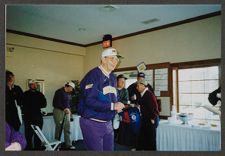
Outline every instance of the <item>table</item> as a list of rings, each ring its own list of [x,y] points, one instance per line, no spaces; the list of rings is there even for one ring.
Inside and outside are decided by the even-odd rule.
[[[50,141],[54,141],[55,139],[54,140],[55,130],[55,124],[53,118],[53,116],[44,116],[43,119],[43,126],[42,131],[46,138]],[[71,140],[73,141],[82,140],[83,138],[82,133],[81,131],[79,122],[80,116],[79,116],[75,114],[73,114],[73,119],[74,119],[72,123],[71,121]],[[24,125],[23,123],[20,129],[20,132],[24,134],[25,134],[24,131]],[[64,133],[62,133],[61,140],[62,141],[64,141]]]
[[[42,119],[44,119],[42,131],[46,138],[51,141],[54,140],[55,130],[55,124],[53,118],[53,116],[46,116]],[[81,131],[79,122],[80,116],[76,115],[73,114],[73,119],[74,119],[72,123],[71,121],[71,140],[73,141],[82,140],[83,138],[82,133]],[[61,141],[64,141],[64,134],[62,131],[62,134]]]
[[[220,151],[221,149],[221,131],[220,127],[214,127],[216,128],[209,127],[205,127],[177,124],[172,124],[170,123],[166,120],[162,121],[161,121],[157,129],[157,150],[160,151]]]

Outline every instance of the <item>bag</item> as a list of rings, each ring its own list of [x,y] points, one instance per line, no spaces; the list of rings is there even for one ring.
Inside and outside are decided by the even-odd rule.
[[[128,109],[129,114],[130,118],[131,129],[134,134],[138,134],[140,129],[141,118],[139,109],[136,107],[132,107]]]
[[[22,114],[21,107],[18,105],[16,100],[15,99],[15,103],[17,110],[18,116],[21,124],[22,126]]]
[[[129,113],[126,109],[123,113],[123,116],[122,121],[125,123],[130,123],[131,121],[130,120]]]
[[[113,121],[113,129],[118,129],[120,124],[120,118],[118,113],[117,113],[114,118]]]

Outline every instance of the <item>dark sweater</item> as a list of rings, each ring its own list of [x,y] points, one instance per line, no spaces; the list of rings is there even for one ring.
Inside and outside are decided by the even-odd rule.
[[[138,104],[140,104],[140,107],[142,119],[146,119],[149,120],[153,119],[154,120],[159,114],[157,102],[156,98],[150,90],[147,90],[141,98],[139,99]]]
[[[63,110],[66,108],[70,108],[71,102],[71,95],[69,93],[65,92],[64,88],[63,87],[59,89],[55,92],[55,94],[53,100],[53,107],[56,108]]]
[[[132,96],[136,95],[136,99],[139,99],[141,95],[140,94],[137,89],[137,82],[136,82],[132,84],[127,88],[129,95],[129,99],[131,102],[132,103],[136,104],[137,102],[137,100],[132,100]],[[148,89],[154,94],[154,90],[150,84],[147,84]]]
[[[41,109],[42,108],[46,107],[47,104],[45,96],[40,92],[38,91],[33,91],[29,90],[25,92],[24,91],[23,106],[24,120],[29,121],[37,120],[41,118],[42,118]]]
[[[22,106],[23,91],[22,90],[20,87],[21,86],[14,85],[11,90],[10,90],[8,86],[6,86],[6,120],[17,132],[19,129],[21,124],[19,118],[17,111],[16,105],[15,102],[16,100],[17,104],[17,105]]]

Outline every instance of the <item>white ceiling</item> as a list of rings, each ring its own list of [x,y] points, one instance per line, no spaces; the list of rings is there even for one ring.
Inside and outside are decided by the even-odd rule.
[[[168,24],[203,15],[219,11],[221,11],[221,5],[213,4],[208,5],[204,4],[205,5],[8,5],[6,12],[6,24],[7,22],[6,28],[8,29],[37,35],[62,40],[72,42],[84,45],[96,42],[101,41],[104,34],[111,34],[113,38],[148,29]],[[158,19],[158,21],[146,24],[141,23],[144,21],[148,21],[154,19]]]

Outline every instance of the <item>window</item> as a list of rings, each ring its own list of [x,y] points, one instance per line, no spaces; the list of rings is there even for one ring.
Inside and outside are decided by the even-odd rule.
[[[177,100],[177,104],[179,108],[179,113],[192,113],[194,114],[194,118],[198,120],[212,121],[219,121],[219,115],[216,115],[209,111],[203,107],[198,107],[201,105],[208,105],[213,106],[209,103],[208,99],[208,95],[219,87],[219,67],[217,66],[212,66],[210,67],[193,68],[183,69],[178,69],[178,72],[173,71],[173,78],[174,76],[173,83],[173,88],[174,93],[178,88],[178,98],[175,93],[174,100],[174,101]],[[218,105],[214,106],[216,109],[220,109],[220,104],[216,104]],[[178,86],[176,88],[174,82],[177,81]],[[176,79],[176,72],[178,75],[177,80]]]
[[[125,88],[127,88],[132,84],[137,81],[137,78],[133,78],[132,80],[132,78],[128,78],[126,81]]]

